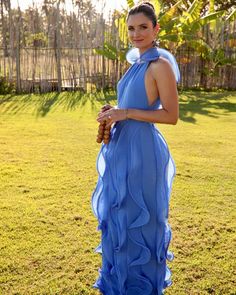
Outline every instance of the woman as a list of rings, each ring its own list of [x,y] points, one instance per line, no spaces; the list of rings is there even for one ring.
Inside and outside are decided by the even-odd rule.
[[[92,209],[99,222],[98,228],[101,232],[101,242],[95,251],[102,254],[102,267],[99,271],[99,276],[93,287],[98,288],[104,295],[156,295],[163,294],[165,288],[171,285],[171,273],[165,260],[173,261],[173,253],[167,250],[172,236],[168,220],[168,215],[170,195],[173,179],[175,175],[175,165],[165,141],[159,130],[155,127],[154,123],[176,124],[179,116],[178,97],[176,83],[179,79],[179,71],[174,57],[167,51],[156,47],[154,41],[159,29],[154,9],[151,3],[145,2],[132,8],[129,12],[127,19],[127,23],[129,38],[134,47],[127,54],[127,59],[132,65],[118,83],[117,90],[118,107],[107,105],[102,108],[97,119],[98,123],[107,120],[112,126],[109,144],[103,144],[97,158],[98,181],[92,196]]]

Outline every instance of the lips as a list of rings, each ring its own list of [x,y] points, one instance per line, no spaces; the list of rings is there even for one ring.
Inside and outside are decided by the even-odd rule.
[[[135,42],[139,42],[143,41],[143,39],[141,40],[132,40]]]

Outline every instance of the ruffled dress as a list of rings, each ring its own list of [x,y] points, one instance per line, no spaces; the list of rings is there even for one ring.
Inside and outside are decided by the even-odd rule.
[[[101,242],[94,251],[101,254],[102,264],[98,271],[98,277],[92,287],[99,289],[102,294],[107,295],[158,295],[163,294],[165,288],[171,285],[171,271],[167,265],[167,260],[172,262],[174,255],[168,249],[172,236],[171,228],[168,223],[169,203],[173,179],[176,173],[175,164],[163,135],[153,123],[129,119],[116,122],[111,130],[110,142],[102,145],[97,157],[96,166],[98,174],[98,180],[92,195],[92,210],[98,221],[98,228],[101,232]],[[165,57],[171,64],[178,83],[180,76],[178,66],[173,55],[163,49],[152,47],[140,55],[137,48],[131,49],[127,54],[126,58],[132,64],[118,83],[117,88],[118,108],[133,108],[145,110],[153,110],[162,108],[159,97],[153,105],[149,107],[144,81],[145,73],[151,61],[157,60],[161,56]]]

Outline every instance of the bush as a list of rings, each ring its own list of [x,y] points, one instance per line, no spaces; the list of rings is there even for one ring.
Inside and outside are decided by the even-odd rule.
[[[10,94],[15,92],[16,88],[14,83],[7,81],[8,80],[4,77],[0,77],[0,94]]]

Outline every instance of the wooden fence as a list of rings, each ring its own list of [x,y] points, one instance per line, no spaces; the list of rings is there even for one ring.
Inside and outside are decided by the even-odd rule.
[[[227,52],[224,53],[227,57],[229,61],[228,63],[224,65],[215,67],[212,62],[208,62],[201,58],[195,51],[191,50],[181,50],[177,51],[177,61],[179,65],[181,74],[181,79],[180,86],[183,88],[199,88],[210,89],[219,88],[231,90],[236,90],[236,66],[235,62],[236,56],[236,49],[227,49]],[[230,61],[232,59],[232,64]]]
[[[11,55],[4,57],[4,50],[0,48],[0,73],[9,81],[18,84],[18,92],[22,93],[37,92],[46,92],[62,90],[74,91],[75,90],[92,91],[97,89],[112,88],[116,87],[117,82],[129,66],[127,62],[121,62],[108,59],[95,53],[93,49],[87,48],[60,48],[60,61],[59,61],[61,80],[61,86],[58,77],[58,58],[54,48],[22,48],[18,50],[11,51]],[[205,73],[206,69],[210,69],[211,65],[204,62],[198,54],[192,50],[181,49],[176,52],[176,58],[180,68],[181,76],[180,88],[192,88],[201,87],[210,89],[213,88],[236,89],[236,66],[230,65],[218,66],[214,71]],[[236,51],[232,49],[226,53],[229,58],[236,59]]]

